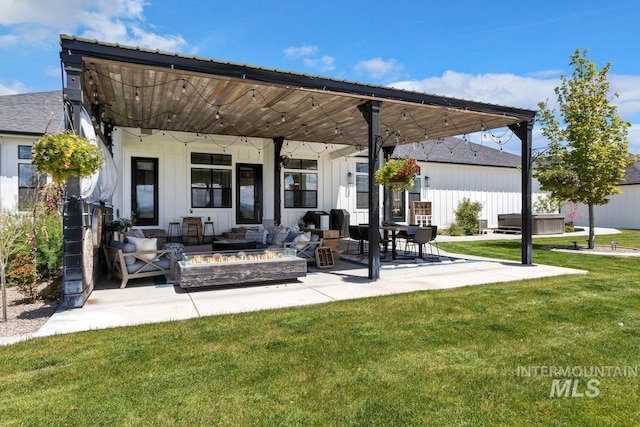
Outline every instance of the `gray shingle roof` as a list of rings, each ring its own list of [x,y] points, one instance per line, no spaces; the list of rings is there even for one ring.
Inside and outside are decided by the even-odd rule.
[[[622,183],[628,185],[633,184],[640,184],[640,162],[636,162],[626,168],[625,175],[625,182]]]
[[[465,141],[459,138],[450,137],[440,140],[433,140],[417,144],[410,144],[397,146],[394,151],[394,157],[412,157],[422,161],[445,163],[489,166],[508,167],[516,167],[521,165],[521,158],[520,156],[487,146]]]
[[[467,142],[462,139],[453,137],[449,137],[441,140],[432,140],[416,144],[399,145],[395,147],[393,157],[399,158],[410,157],[415,158],[420,161],[425,161],[437,163],[464,164],[482,166],[491,166],[515,168],[521,165],[521,157],[517,155],[486,146],[470,142]],[[357,155],[360,156],[367,156],[367,149]]]
[[[0,133],[5,133],[35,135],[42,135],[48,132],[55,132],[64,130],[62,91],[43,92],[9,95],[0,96]]]

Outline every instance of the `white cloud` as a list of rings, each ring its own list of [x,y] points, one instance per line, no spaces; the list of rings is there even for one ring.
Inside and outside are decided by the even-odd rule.
[[[0,96],[5,95],[10,95],[14,94],[23,93],[27,90],[26,89],[25,85],[19,82],[15,82],[10,85],[9,86],[0,84]]]
[[[0,5],[0,25],[8,28],[8,33],[0,37],[0,46],[45,46],[57,41],[59,33],[76,34],[82,37],[115,43],[172,51],[181,51],[188,45],[181,35],[161,34],[145,29],[144,10],[146,0],[4,0]]]
[[[397,88],[451,97],[530,109],[537,109],[537,103],[547,99],[551,102],[555,101],[554,89],[559,83],[559,79],[538,79],[531,77],[524,77],[511,74],[489,74],[475,75],[447,70],[442,76],[428,78],[421,80],[395,82],[389,85]]]
[[[553,89],[560,84],[559,73],[552,70],[532,73],[527,76],[518,76],[511,74],[489,74],[475,75],[452,71],[448,71],[437,77],[432,77],[421,80],[398,81],[389,85],[396,88],[445,96],[536,110],[538,102],[548,100],[551,108],[557,110],[557,98]],[[634,153],[640,153],[640,76],[624,75],[608,75],[612,93],[617,91],[620,97],[611,99],[618,107],[618,113],[623,119],[632,123],[629,133],[630,150]],[[546,145],[537,125],[534,129],[534,147],[540,147]]]
[[[404,69],[403,65],[399,63],[394,59],[384,60],[379,57],[359,62],[354,68],[356,72],[366,74],[370,77],[377,80],[384,79],[384,78],[391,79],[397,78],[400,72]]]
[[[612,100],[618,107],[619,114],[623,117],[632,117],[640,114],[640,76],[630,75],[609,75],[609,80],[612,92],[618,92],[619,98]]]
[[[285,57],[289,59],[301,59],[306,66],[322,72],[327,72],[335,69],[335,59],[328,55],[317,56],[319,51],[318,46],[306,45],[296,46],[289,47],[283,50]]]
[[[318,52],[318,46],[304,45],[302,46],[295,46],[289,47],[283,50],[284,56],[290,59],[295,59],[308,57],[314,55]]]

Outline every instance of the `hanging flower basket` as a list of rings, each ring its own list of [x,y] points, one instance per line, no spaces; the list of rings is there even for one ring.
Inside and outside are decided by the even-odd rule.
[[[51,176],[56,183],[65,183],[70,176],[85,177],[92,175],[102,167],[104,160],[100,148],[92,144],[85,138],[79,136],[70,131],[45,135],[36,142],[33,147],[32,159],[38,170]]]
[[[420,170],[419,166],[415,158],[406,158],[404,159],[388,159],[381,168],[377,170],[375,174],[376,182],[390,188],[402,191],[410,190],[414,186],[416,177]]]

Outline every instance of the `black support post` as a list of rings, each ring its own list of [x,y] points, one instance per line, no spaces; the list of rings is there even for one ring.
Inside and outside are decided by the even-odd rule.
[[[369,246],[368,259],[369,263],[368,277],[372,280],[378,280],[380,277],[380,242],[379,219],[379,186],[375,181],[375,173],[380,167],[380,159],[379,152],[380,148],[379,121],[379,116],[382,103],[379,101],[370,101],[359,106],[359,108],[369,126],[368,139],[368,156],[369,169],[368,173],[369,187],[369,211],[368,216],[369,228]]]
[[[532,170],[531,157],[533,120],[518,123],[509,127],[521,140],[521,164],[522,168],[521,175],[521,195],[522,199],[521,224],[522,229],[521,262],[524,265],[532,265]]]
[[[84,224],[83,219],[84,207],[81,198],[80,181],[78,177],[70,177],[67,181],[63,211],[63,304],[68,308],[77,308],[82,307],[93,289],[93,277],[85,277],[85,271],[93,271],[93,265],[85,269],[84,262],[93,263],[92,257],[83,257]],[[81,58],[70,55],[64,50],[61,55],[65,65],[66,81],[66,86],[63,90],[65,105],[70,120],[66,123],[67,129],[79,132],[82,103],[81,77],[82,69]]]
[[[275,187],[274,196],[274,220],[275,224],[281,224],[281,207],[282,203],[281,196],[281,170],[282,166],[281,157],[281,153],[284,141],[284,137],[277,137],[273,138],[275,150],[274,151],[274,189]]]

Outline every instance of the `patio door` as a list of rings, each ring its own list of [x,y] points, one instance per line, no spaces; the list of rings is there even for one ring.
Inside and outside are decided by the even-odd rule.
[[[131,193],[131,211],[135,216],[137,225],[158,225],[158,158],[147,158],[133,157],[131,160],[132,169],[131,178],[132,182]]]
[[[384,190],[387,191],[391,191],[391,200],[392,204],[391,209],[391,222],[404,222],[406,218],[405,213],[406,209],[405,200],[405,191],[403,190],[391,189],[393,190]]]
[[[236,224],[262,224],[262,207],[263,203],[262,196],[262,165],[254,164],[236,164],[236,196],[237,200],[236,207]]]

